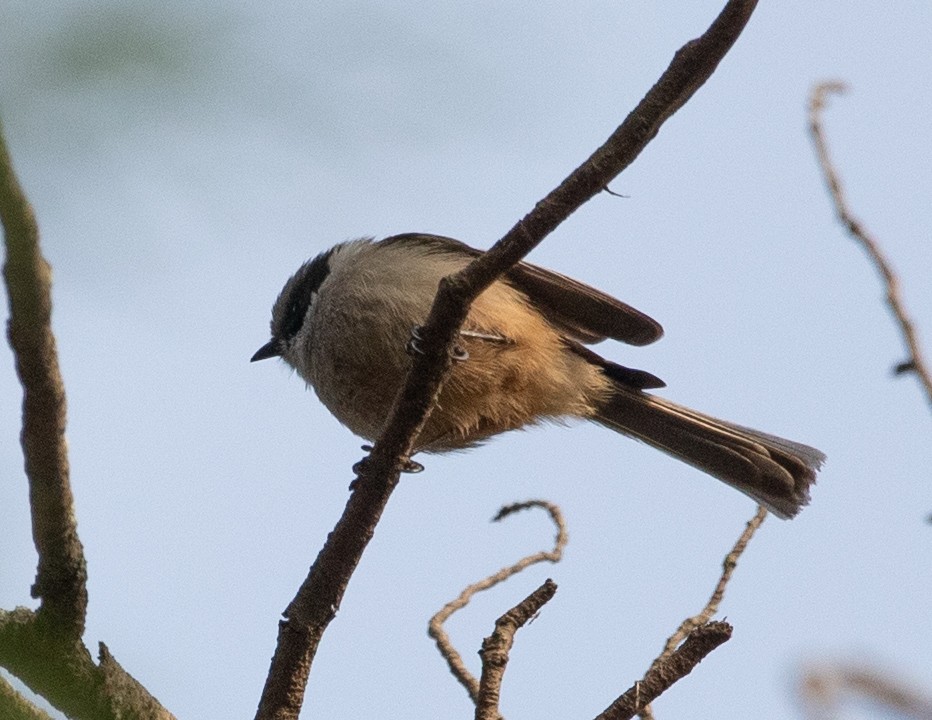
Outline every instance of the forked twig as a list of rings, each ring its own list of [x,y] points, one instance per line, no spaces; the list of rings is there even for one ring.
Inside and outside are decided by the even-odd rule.
[[[648,672],[652,671],[665,662],[675,652],[677,647],[697,629],[707,624],[718,610],[729,582],[740,558],[754,534],[767,516],[768,511],[760,505],[755,515],[748,523],[731,550],[725,557],[722,564],[722,572],[710,598],[702,610],[697,614],[684,620],[677,629],[667,640],[661,653],[652,663]],[[654,716],[648,703],[637,711],[643,720],[648,720]]]
[[[714,614],[717,613],[727,586],[737,565],[737,561],[743,553],[754,534],[761,525],[769,512],[764,507],[759,506],[757,512],[747,523],[744,530],[729,553],[724,558],[722,564],[722,572],[710,598],[702,610],[696,615],[684,620],[678,628],[668,639],[661,654],[652,663],[652,668],[665,660],[686,637],[695,629],[709,622]]]
[[[643,678],[617,699],[603,712],[597,716],[595,720],[630,720],[677,681],[689,673],[713,650],[731,637],[732,627],[725,622],[711,622],[694,630],[681,645],[661,663],[651,667]]]
[[[502,680],[516,632],[538,613],[541,609],[555,594],[557,587],[553,580],[547,579],[543,584],[520,603],[499,618],[496,622],[493,634],[484,640],[480,654],[482,658],[482,671],[476,704],[475,720],[501,720],[499,705]]]

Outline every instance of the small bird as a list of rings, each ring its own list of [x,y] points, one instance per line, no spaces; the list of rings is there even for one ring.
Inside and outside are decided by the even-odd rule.
[[[655,320],[617,299],[555,272],[521,261],[475,299],[459,335],[452,370],[415,445],[415,452],[444,452],[472,447],[495,435],[549,420],[585,418],[645,443],[731,485],[782,518],[792,518],[809,500],[809,489],[826,456],[811,447],[711,417],[647,392],[666,385],[650,372],[628,368],[605,359],[586,346],[609,338],[640,347],[659,339],[664,331]],[[302,265],[284,286],[272,309],[271,339],[253,355],[252,361],[281,356],[316,392],[321,401],[340,422],[369,442],[380,434],[417,351],[416,327],[427,318],[440,279],[463,268],[482,252],[459,241],[438,235],[409,233],[378,240],[364,238],[338,244]]]

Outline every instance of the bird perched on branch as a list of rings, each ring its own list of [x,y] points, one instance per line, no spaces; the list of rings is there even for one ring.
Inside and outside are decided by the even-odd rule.
[[[633,345],[646,345],[658,339],[664,331],[656,321],[625,303],[561,274],[521,261],[488,288],[473,303],[458,338],[453,367],[437,403],[415,443],[415,452],[441,452],[472,447],[494,435],[544,421],[572,417],[589,419],[649,445],[733,486],[783,518],[793,517],[805,503],[825,455],[812,447],[711,417],[648,392],[665,384],[649,372],[623,367],[596,354],[586,346],[609,338]],[[285,285],[272,309],[271,340],[254,354],[253,361],[280,356],[299,373],[338,420],[367,441],[378,437],[411,365],[411,352],[417,352],[416,328],[428,315],[440,279],[462,269],[482,252],[450,238],[414,233],[393,236],[378,242],[368,238],[338,244],[301,266]]]

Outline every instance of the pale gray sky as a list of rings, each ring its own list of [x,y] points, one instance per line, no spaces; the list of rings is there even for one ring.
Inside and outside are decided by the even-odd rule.
[[[679,46],[705,29],[721,3],[701,2],[454,3],[5,3],[0,10],[0,116],[23,183],[34,202],[55,276],[55,323],[68,393],[73,486],[90,575],[89,647],[104,640],[120,662],[180,718],[252,717],[274,646],[277,620],[342,509],[361,441],[342,428],[283,365],[247,363],[267,337],[269,310],[284,280],[307,258],[345,238],[419,230],[453,235],[482,248],[494,241],[609,134],[657,77]],[[665,396],[726,418],[818,446],[830,457],[808,509],[792,523],[768,520],[742,560],[723,607],[736,635],[656,704],[660,718],[786,718],[795,712],[792,687],[800,662],[855,658],[931,687],[928,561],[932,422],[914,380],[889,375],[903,355],[873,270],[835,223],[806,136],[805,97],[815,80],[843,78],[853,90],[830,105],[827,129],[856,212],[881,241],[901,275],[907,304],[932,350],[931,205],[932,5],[859,1],[854,3],[764,2],[719,71],[612,188],[630,198],[598,197],[563,225],[531,258],[617,295],[661,321],[667,335],[649,349],[602,345],[600,352],[666,379]],[[698,472],[592,425],[514,433],[471,453],[428,459],[426,473],[403,478],[314,664],[304,716],[314,717],[470,715],[472,710],[424,634],[428,617],[467,583],[551,542],[550,525],[532,514],[492,527],[487,521],[503,503],[540,496],[563,506],[571,543],[560,566],[536,569],[483,597],[450,624],[454,639],[469,662],[498,615],[551,575],[561,589],[536,622],[521,633],[505,680],[505,716],[589,717],[640,676],[680,620],[701,608],[718,575],[720,561],[754,510],[752,502]],[[5,345],[0,360],[0,608],[27,604],[35,567],[18,443],[19,389]]]

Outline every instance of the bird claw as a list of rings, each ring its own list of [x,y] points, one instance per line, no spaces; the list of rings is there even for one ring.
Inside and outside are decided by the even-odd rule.
[[[421,335],[421,326],[415,325],[411,330],[411,335],[405,346],[406,352],[410,355],[424,355],[424,351],[421,345],[423,339]],[[451,358],[456,362],[463,362],[469,359],[469,354],[467,350],[459,345],[454,345],[450,352]]]
[[[415,474],[422,472],[425,468],[422,464],[409,458],[406,458],[400,461],[400,471],[404,473]],[[350,489],[353,489],[357,481],[361,475],[365,474],[371,461],[371,456],[367,455],[352,466],[352,470],[358,477],[350,484]],[[373,446],[366,444],[361,446],[364,452],[369,453],[373,450]]]
[[[420,345],[422,338],[420,334],[421,326],[416,325],[411,328],[410,337],[405,346],[406,352],[410,355],[423,355],[424,352]]]
[[[425,469],[423,465],[409,458],[402,460],[401,467],[401,472],[409,474],[416,474],[421,472]]]

